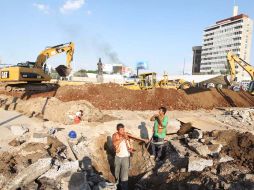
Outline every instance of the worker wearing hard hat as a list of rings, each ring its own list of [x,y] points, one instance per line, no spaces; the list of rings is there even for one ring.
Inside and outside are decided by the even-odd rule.
[[[164,142],[164,138],[166,137],[167,131],[168,117],[165,115],[167,110],[165,107],[160,107],[159,109],[159,113],[152,116],[150,120],[150,121],[154,121],[153,131],[153,135],[151,144],[152,150],[152,154],[151,158],[155,158],[157,162],[159,160],[160,160],[162,152],[162,150]]]
[[[76,124],[80,123],[81,119],[83,115],[83,111],[81,110],[77,112],[76,113],[76,114],[74,118],[74,123]]]

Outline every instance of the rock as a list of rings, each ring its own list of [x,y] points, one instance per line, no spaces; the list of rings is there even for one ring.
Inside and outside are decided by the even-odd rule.
[[[175,140],[176,141],[172,141],[170,142],[173,147],[179,155],[181,157],[185,157],[186,153],[187,155],[187,150],[186,149],[179,141]]]
[[[221,144],[219,142],[213,139],[209,141],[209,144],[215,145],[216,144]]]
[[[203,171],[204,168],[211,166],[213,166],[213,160],[207,160],[202,158],[196,157],[190,157],[189,159],[188,168],[188,172],[195,171]]]
[[[99,182],[96,188],[93,188],[93,190],[95,189],[102,190],[117,190],[117,188],[116,184],[110,183],[103,181],[104,182]]]
[[[10,127],[11,132],[16,136],[20,136],[28,132],[30,130],[26,127],[21,125],[14,125]]]
[[[224,156],[219,159],[219,163],[227,162],[235,160],[231,157],[226,155],[227,156]]]
[[[233,175],[231,174],[236,175],[232,173],[236,173],[239,172],[239,166],[236,165],[228,162],[225,163],[220,163],[217,168],[217,174],[222,175],[220,176]],[[247,173],[248,171],[246,169],[242,168],[241,169],[241,173]]]
[[[201,130],[195,129],[189,133],[189,137],[193,139],[201,139],[203,136],[203,134]]]
[[[186,168],[181,168],[180,171],[182,173],[186,172]]]
[[[4,190],[14,190],[22,187],[27,185],[36,179],[50,169],[52,160],[52,158],[43,158],[45,159],[40,159],[35,163],[31,165],[19,172],[17,176],[16,176],[10,181],[7,184],[4,188]]]
[[[32,142],[36,143],[40,143],[47,144],[47,139],[48,135],[44,133],[33,133],[33,134],[29,141]]]
[[[202,143],[205,143],[205,139],[200,139],[198,140]]]
[[[77,171],[79,168],[79,164],[78,159],[77,161],[67,162],[66,162],[62,164],[61,164],[59,168],[58,167],[56,168],[52,168],[49,170],[44,174],[39,178],[41,178],[45,177],[46,178],[56,180],[60,178],[66,174],[68,173],[72,173],[77,172]]]
[[[91,190],[90,186],[89,185],[87,180],[86,175],[85,173],[77,172],[73,174],[68,180],[68,182],[66,179],[66,181],[68,184],[68,189],[73,190]]]
[[[209,154],[213,156],[216,155],[218,155],[220,152],[223,146],[220,144],[215,144],[213,145],[208,145],[208,148],[210,152]]]
[[[249,181],[254,182],[254,174],[246,174],[244,178],[244,179]]]
[[[187,133],[188,133],[193,130],[192,124],[190,123],[181,123],[180,129],[177,131],[178,136],[179,135],[183,135]]]
[[[198,154],[205,157],[212,152],[209,151],[211,150],[209,150],[207,145],[204,145],[200,143],[195,141],[192,141],[188,143],[188,145],[190,148],[190,149],[194,151]]]
[[[7,180],[6,177],[4,177],[1,173],[0,175],[0,189],[2,189],[4,185]]]
[[[8,143],[10,146],[15,146],[13,147],[19,146],[25,142],[25,140],[19,141],[18,139],[14,139]]]
[[[35,189],[33,190],[38,189],[38,184],[34,182],[31,183],[22,188],[22,190],[28,190]]]

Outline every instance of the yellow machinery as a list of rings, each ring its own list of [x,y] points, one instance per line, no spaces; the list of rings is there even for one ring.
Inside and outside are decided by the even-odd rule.
[[[145,90],[154,88],[158,86],[157,82],[156,81],[156,73],[154,72],[148,72],[150,73],[145,73],[139,74],[139,77],[138,82],[127,82],[123,84],[123,86],[129,89],[134,90]]]
[[[168,75],[166,74],[163,75],[163,79],[159,81],[157,81],[155,72],[151,72],[147,73],[143,73],[139,75],[139,82],[128,82],[122,85],[125,87],[132,90],[144,90],[156,88],[165,88],[169,89],[169,88],[178,90],[179,89],[185,89],[189,88],[193,86],[193,84],[182,79],[174,80],[168,80]]]
[[[194,83],[191,83],[182,79],[170,80],[169,81],[168,76],[165,72],[162,80],[158,82],[159,87],[164,88],[171,88],[175,89],[179,90],[177,89],[183,89],[181,90],[187,89],[194,86]]]
[[[67,57],[66,61],[66,65],[59,65],[56,70],[60,76],[65,77],[69,75],[71,71],[71,62],[73,59],[74,49],[74,45],[71,41],[70,43],[62,44],[56,46],[48,47],[39,54],[35,62],[31,62],[19,63],[17,65],[0,69],[0,81],[8,85],[4,86],[10,91],[15,89],[19,90],[20,86],[22,86],[22,90],[26,90],[29,85],[25,86],[24,83],[34,83],[32,84],[40,83],[44,81],[49,81],[52,79],[46,71],[46,63],[47,59],[53,56],[61,53],[66,52]],[[36,85],[30,86],[29,90],[37,90]],[[43,88],[38,88],[39,90],[43,90]]]
[[[250,82],[248,90],[253,96],[254,94],[254,67],[249,64],[239,57],[232,52],[231,51],[227,53],[227,59],[229,64],[230,74],[230,85],[231,83],[232,85],[236,78],[236,71],[235,69],[236,63],[246,71],[250,76],[252,81]]]

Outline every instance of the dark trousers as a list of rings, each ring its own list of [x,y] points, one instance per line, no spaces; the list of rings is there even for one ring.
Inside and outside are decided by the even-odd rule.
[[[157,155],[157,158],[160,158],[162,153],[163,144],[164,142],[164,138],[161,138],[153,136],[153,139],[151,143],[152,150],[152,154],[156,157]]]

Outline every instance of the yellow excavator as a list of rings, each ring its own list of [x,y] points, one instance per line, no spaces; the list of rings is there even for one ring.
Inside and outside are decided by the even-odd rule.
[[[231,85],[233,85],[236,78],[236,68],[235,70],[236,63],[246,71],[250,76],[252,81],[250,83],[248,88],[248,92],[250,92],[253,96],[254,94],[254,67],[249,64],[232,52],[231,51],[227,53],[227,57],[230,73],[230,81],[229,81]]]
[[[74,43],[70,42],[71,43],[67,43],[54,46],[45,48],[38,56],[35,62],[30,62],[28,61],[24,63],[19,63],[14,66],[7,67],[0,69],[0,82],[4,84],[4,88],[8,91],[13,91],[11,90],[20,91],[25,91],[23,90],[32,91],[46,91],[51,88],[51,85],[46,83],[41,84],[41,82],[46,81],[50,81],[51,77],[47,71],[47,67],[46,63],[47,59],[53,56],[61,53],[66,52],[66,65],[59,65],[56,69],[57,73],[62,77],[65,77],[69,75],[71,71],[71,61],[73,60],[74,48]]]

